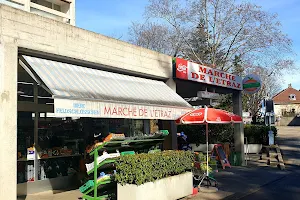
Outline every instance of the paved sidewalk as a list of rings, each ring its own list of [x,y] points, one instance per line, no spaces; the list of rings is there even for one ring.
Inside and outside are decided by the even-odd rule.
[[[70,191],[49,191],[35,194],[29,195],[26,197],[18,197],[18,199],[16,200],[78,200],[79,197],[82,197],[82,192],[81,194],[79,190],[74,190]]]
[[[282,171],[276,168],[266,167],[253,167],[254,165],[251,167],[232,167],[231,169],[227,169],[219,172],[215,174],[215,176],[219,184],[218,189],[220,190],[215,193],[206,193],[200,192],[193,197],[185,198],[192,200],[208,200],[231,199],[238,199],[250,193],[254,192],[264,185],[270,184],[283,178],[287,176],[287,175],[292,172],[288,171]]]
[[[197,196],[185,198],[191,200],[216,200],[223,199],[227,197],[227,199],[237,199],[245,195],[253,192],[262,186],[271,183],[284,177],[290,173],[289,171],[281,171],[275,168],[266,167],[232,167],[231,169],[227,169],[219,172],[214,175],[218,181],[219,186],[218,187],[219,191],[215,193],[207,193],[199,192]],[[26,196],[28,197],[19,197],[18,200],[76,200],[83,195],[77,190],[65,192],[57,191],[50,191]]]
[[[254,163],[247,167],[234,167],[219,171],[215,176],[218,182],[218,187],[219,191],[214,193],[207,193],[199,192],[196,196],[185,198],[191,200],[217,200],[226,198],[227,199],[237,199],[246,195],[247,194],[252,193],[259,189],[262,186],[273,182],[281,179],[292,172],[289,171],[282,171],[276,168],[266,167],[259,167]],[[20,196],[17,200],[76,200],[83,195],[77,190],[65,192],[61,191],[50,191],[27,196],[22,198]]]
[[[300,127],[277,127],[278,129],[278,136],[276,139],[281,149],[285,164],[295,165],[300,166]]]

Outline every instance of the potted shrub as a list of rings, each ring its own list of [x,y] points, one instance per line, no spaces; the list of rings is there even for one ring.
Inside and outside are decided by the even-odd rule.
[[[189,151],[164,151],[150,154],[141,154],[121,156],[116,163],[116,180],[118,184],[117,188],[118,200],[151,200],[155,199],[166,200],[175,200],[192,194],[193,186],[193,180],[191,170],[194,157],[193,153]]]

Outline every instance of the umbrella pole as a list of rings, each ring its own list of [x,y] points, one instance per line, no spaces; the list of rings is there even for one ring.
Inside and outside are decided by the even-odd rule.
[[[209,174],[208,169],[209,165],[208,164],[208,160],[209,156],[208,151],[209,147],[208,149],[208,123],[206,123],[206,142],[207,150],[206,148],[207,154],[207,160],[206,165],[207,163],[206,169],[207,167],[206,172],[207,177]]]

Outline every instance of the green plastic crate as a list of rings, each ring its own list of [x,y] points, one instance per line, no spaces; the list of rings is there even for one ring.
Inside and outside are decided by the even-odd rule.
[[[83,193],[93,187],[94,187],[94,181],[92,180],[90,180],[87,182],[79,188],[80,192]]]
[[[242,164],[241,153],[239,152],[232,152],[229,157],[229,161],[232,166],[241,166]]]
[[[169,135],[169,131],[167,130],[160,130],[160,133],[164,136],[165,136]]]
[[[121,152],[121,156],[128,155],[134,155],[136,153],[133,151],[123,151],[125,152]]]

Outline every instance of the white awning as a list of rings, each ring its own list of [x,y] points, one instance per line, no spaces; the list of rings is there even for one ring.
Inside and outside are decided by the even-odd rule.
[[[25,63],[35,77],[34,78],[39,80],[49,91],[53,95],[54,101],[54,107],[55,115],[59,117],[87,117],[120,118],[160,119],[164,119],[173,120],[193,108],[188,103],[162,81],[159,81],[131,76],[78,66],[44,59],[27,56],[23,56]]]

